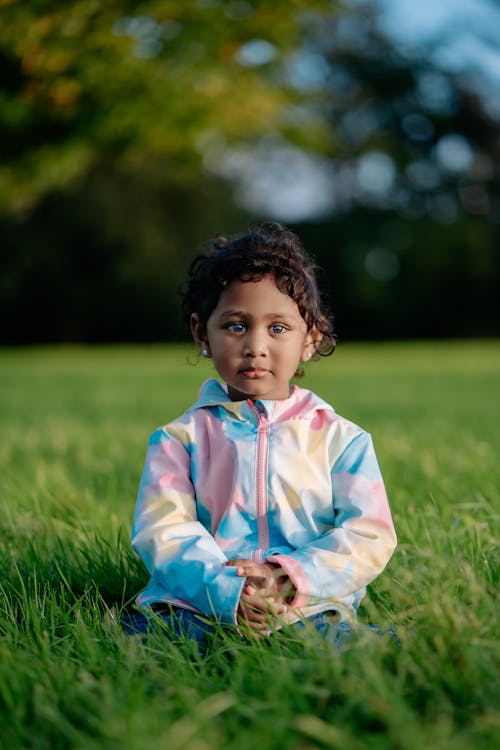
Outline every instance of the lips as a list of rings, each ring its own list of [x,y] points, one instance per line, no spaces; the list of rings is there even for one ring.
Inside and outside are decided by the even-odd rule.
[[[269,372],[268,370],[259,368],[247,368],[240,371],[243,376],[250,379],[258,379],[268,374]]]

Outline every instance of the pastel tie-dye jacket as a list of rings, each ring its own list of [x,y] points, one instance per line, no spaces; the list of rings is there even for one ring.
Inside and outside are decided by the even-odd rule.
[[[278,563],[289,574],[297,593],[290,605],[289,622],[324,610],[336,610],[338,619],[353,619],[366,585],[382,572],[397,545],[385,489],[369,434],[335,413],[334,409],[310,391],[296,386],[288,400],[231,402],[224,387],[212,379],[203,385],[198,401],[178,419],[155,431],[151,436],[134,516],[132,544],[150,572],[150,582],[136,601],[141,606],[163,601],[191,609],[228,623],[236,623],[236,612],[245,579],[236,575],[236,568],[224,565],[229,559],[242,558]]]

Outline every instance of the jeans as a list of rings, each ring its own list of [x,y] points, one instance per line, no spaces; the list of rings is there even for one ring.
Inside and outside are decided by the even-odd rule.
[[[172,638],[179,638],[193,640],[201,643],[206,636],[214,632],[214,627],[196,613],[186,609],[166,605],[158,606],[152,605],[151,614],[137,613],[125,615],[121,620],[122,628],[127,635],[145,634],[154,630],[157,625],[165,624],[165,635]]]
[[[137,613],[125,615],[121,621],[122,628],[127,635],[145,634],[154,630],[157,625],[165,625],[165,635],[170,638],[177,638],[193,640],[201,644],[207,636],[215,633],[215,627],[205,618],[192,611],[167,605],[152,605],[151,614]],[[315,629],[319,635],[336,648],[341,648],[350,641],[357,630],[372,631],[382,635],[384,631],[378,625],[352,625],[345,622],[336,622],[331,613],[323,612],[301,621],[294,623],[291,627],[296,631],[306,633],[311,627]],[[387,632],[394,638],[393,632],[390,627]]]

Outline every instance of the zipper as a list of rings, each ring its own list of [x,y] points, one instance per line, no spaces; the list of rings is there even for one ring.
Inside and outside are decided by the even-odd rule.
[[[258,548],[253,554],[255,562],[262,562],[264,558],[263,550],[269,548],[268,503],[267,482],[269,421],[266,411],[261,407],[254,405],[255,412],[257,417],[257,430],[256,458],[255,473],[257,526],[258,532]]]

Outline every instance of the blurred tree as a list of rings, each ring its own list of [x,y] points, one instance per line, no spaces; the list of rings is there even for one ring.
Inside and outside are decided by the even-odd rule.
[[[421,48],[395,44],[381,29],[372,2],[358,7],[358,11],[331,19],[327,25],[313,21],[310,45],[323,58],[322,109],[332,123],[329,153],[334,217],[317,226],[299,227],[300,232],[316,251],[326,273],[338,313],[341,336],[370,338],[490,335],[500,335],[500,312],[497,301],[500,278],[500,111],[492,99],[493,89],[485,84],[485,71],[442,67],[438,56],[458,28],[451,29],[447,39],[434,40]]]
[[[302,224],[295,227],[307,246],[313,249],[322,271],[320,278],[336,317],[338,334],[341,340],[364,339],[381,340],[388,339],[496,336],[500,335],[500,313],[498,303],[498,289],[500,285],[500,256],[497,229],[474,217],[463,217],[450,224],[434,222],[425,217],[404,218],[394,211],[357,208],[340,216],[319,222]]]
[[[260,174],[259,184],[279,185],[284,173],[309,176],[309,192],[317,200],[315,222],[293,223],[310,248],[315,249],[338,316],[339,334],[345,338],[388,338],[500,334],[500,312],[497,301],[500,278],[500,111],[493,97],[495,89],[485,84],[486,71],[443,66],[439,54],[460,30],[455,24],[447,39],[434,39],[421,48],[397,44],[382,31],[373,2],[359,3],[330,18],[310,15],[302,48],[296,50],[288,81],[292,87],[308,88],[312,95],[302,108],[309,108],[311,117],[329,121],[329,137],[322,142],[321,158],[315,157],[308,168],[301,167],[303,156],[290,151],[282,139],[263,139],[257,149],[222,155],[214,171],[233,175],[240,181],[240,203],[263,215],[277,212],[287,218],[289,198],[252,191],[252,180]],[[308,203],[308,213],[314,215],[315,203]]]
[[[48,193],[27,214],[0,217],[1,259],[0,288],[0,315],[5,324],[0,327],[0,341],[5,344],[81,341],[93,342],[171,340],[188,335],[180,316],[178,291],[183,279],[186,261],[207,238],[222,230],[236,231],[246,224],[247,216],[232,204],[229,185],[214,178],[200,177],[195,184],[190,178],[171,180],[165,178],[164,163],[148,161],[136,172],[103,162],[72,187]]]
[[[448,40],[444,38],[435,39],[417,48],[396,43],[382,31],[372,3],[364,3],[358,12],[331,19],[326,32],[324,23],[315,32],[315,49],[323,55],[329,72],[324,88],[327,98],[324,109],[336,138],[332,149],[338,181],[339,203],[397,210],[410,217],[426,216],[439,222],[450,223],[463,211],[468,215],[483,217],[493,222],[500,222],[500,142],[498,136],[500,109],[491,106],[491,98],[495,90],[492,84],[484,87],[485,71],[442,66],[436,47],[443,48]],[[460,34],[455,27],[448,35]],[[500,8],[496,15],[500,24]]]
[[[171,338],[178,334],[177,289],[186,258],[205,238],[223,229],[229,232],[246,221],[242,211],[234,207],[229,186],[216,177],[203,175],[202,162],[207,144],[251,140],[262,131],[280,127],[280,111],[297,94],[286,90],[278,73],[284,55],[300,43],[302,15],[336,6],[331,0],[277,0],[272,4],[259,0],[153,0],[145,2],[78,0],[72,3],[5,0],[0,5],[0,312],[9,325],[2,327],[1,340],[6,343],[52,340],[114,340]],[[300,128],[300,138],[315,140],[317,128]]]
[[[337,136],[335,151],[336,196],[341,215],[334,225],[340,283],[337,293],[342,334],[375,338],[417,336],[499,335],[500,316],[496,292],[500,283],[500,141],[498,137],[500,111],[491,106],[492,89],[480,84],[485,71],[444,68],[437,55],[451,39],[433,40],[420,50],[391,42],[381,30],[370,6],[364,6],[360,13],[332,20],[330,35],[322,28],[317,32],[329,67],[329,89],[333,91],[326,106]],[[342,84],[342,98],[332,95]],[[449,30],[449,37],[460,33],[457,27]],[[322,256],[330,264],[329,253]]]
[[[42,3],[0,0],[0,12],[9,21],[0,25],[0,203],[0,315],[10,323],[0,332],[2,343],[56,340],[158,340],[180,335],[176,293],[187,255],[211,234],[240,230],[257,218],[282,218],[292,223],[325,270],[322,280],[333,298],[341,338],[500,334],[500,313],[495,299],[500,281],[498,109],[476,78],[441,67],[432,46],[418,51],[398,45],[380,30],[372,3],[315,1],[205,0],[97,3],[92,0]],[[316,206],[316,220],[299,224]]]
[[[500,114],[494,81],[488,81],[487,51],[483,68],[466,68],[460,59],[446,66],[441,60],[452,38],[462,39],[462,30],[455,25],[444,39],[440,36],[420,45],[399,44],[382,29],[375,0],[350,0],[336,14],[311,13],[303,21],[302,43],[283,61],[283,85],[290,91],[305,95],[299,106],[289,106],[282,111],[282,131],[264,132],[256,147],[214,151],[213,171],[240,179],[247,188],[259,169],[265,171],[269,182],[277,183],[284,170],[283,162],[287,155],[289,170],[304,154],[287,149],[287,142],[301,143],[296,139],[297,124],[320,123],[323,128],[309,174],[324,182],[327,194],[315,215],[348,212],[355,206],[398,211],[407,217],[425,216],[442,223],[452,223],[462,211],[494,223],[500,221],[500,141],[498,137]],[[263,192],[261,203],[242,191],[241,201],[260,212],[270,197]],[[471,39],[480,47],[479,29],[467,29]],[[500,27],[500,7],[493,13]],[[282,149],[284,159],[271,159]],[[494,43],[488,38],[483,42],[486,49]],[[286,213],[286,208],[274,202],[280,212]],[[479,5],[489,5],[488,0],[479,0]],[[301,145],[310,149],[310,142]]]
[[[144,2],[80,0],[70,3],[63,0],[42,3],[31,0],[3,0],[0,5],[0,205],[4,211],[26,209],[45,193],[79,178],[102,159],[117,159],[135,169],[144,158],[156,157],[168,161],[170,171],[190,172],[199,167],[201,143],[214,135],[231,141],[249,139],[263,131],[279,127],[279,115],[288,95],[275,71],[284,53],[297,45],[301,35],[300,15],[326,9],[331,13],[335,3],[330,0],[228,0],[151,0]],[[307,138],[307,128],[301,127],[301,138]]]

